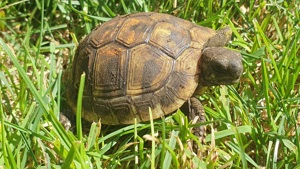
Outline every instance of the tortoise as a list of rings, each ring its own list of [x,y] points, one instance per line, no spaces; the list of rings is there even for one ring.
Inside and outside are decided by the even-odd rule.
[[[145,122],[150,120],[149,109],[152,108],[153,120],[174,112],[182,107],[184,103],[188,104],[189,117],[200,116],[199,121],[205,121],[202,105],[197,97],[198,92],[205,86],[224,85],[238,83],[243,70],[241,53],[224,48],[231,37],[232,31],[227,27],[216,31],[212,29],[200,26],[188,21],[166,14],[147,12],[119,16],[98,26],[88,35],[83,39],[77,49],[70,74],[67,75],[67,102],[75,112],[80,78],[83,72],[87,75],[83,94],[82,117],[89,122],[97,121],[101,118],[101,123],[109,125],[130,124],[136,122]]]

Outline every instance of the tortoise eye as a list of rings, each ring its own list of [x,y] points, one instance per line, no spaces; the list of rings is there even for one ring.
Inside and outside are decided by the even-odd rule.
[[[213,64],[213,70],[217,72],[221,72],[220,73],[225,71],[225,70],[224,66],[223,66],[219,64],[215,64],[214,66]]]

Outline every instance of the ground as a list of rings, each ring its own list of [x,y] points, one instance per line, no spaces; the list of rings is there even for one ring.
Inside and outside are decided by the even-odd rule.
[[[0,167],[5,168],[35,168],[40,167],[57,168],[199,168],[298,168],[300,163],[299,152],[300,144],[299,132],[300,119],[299,106],[300,100],[299,91],[300,19],[299,14],[300,2],[295,0],[283,1],[244,0],[212,1],[190,0],[154,1],[137,0],[83,1],[79,0],[59,1],[46,0],[36,1],[24,1],[4,0],[0,2],[0,99],[2,103],[0,107]],[[188,149],[189,141],[197,138],[191,133],[187,118],[179,111],[171,116],[148,123],[129,125],[113,131],[96,123],[92,124],[89,133],[82,133],[80,119],[76,122],[77,132],[66,131],[57,119],[64,104],[63,89],[61,81],[62,72],[72,60],[78,42],[96,26],[118,15],[144,11],[152,11],[170,14],[216,30],[228,25],[233,31],[233,36],[228,48],[240,51],[243,57],[244,71],[241,81],[235,85],[210,88],[200,97],[206,112],[208,133],[201,156],[197,156]]]

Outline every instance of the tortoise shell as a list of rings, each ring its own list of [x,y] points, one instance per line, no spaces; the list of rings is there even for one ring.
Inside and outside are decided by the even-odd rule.
[[[200,63],[200,58],[205,47],[207,47],[210,39],[217,34],[217,31],[197,25],[179,18],[167,14],[151,13],[138,13],[117,17],[95,28],[81,43],[77,50],[72,67],[71,84],[68,94],[68,102],[75,111],[79,83],[81,74],[85,72],[87,77],[85,83],[82,112],[85,119],[89,121],[96,121],[100,119],[103,124],[115,125],[118,124],[129,124],[134,123],[134,119],[141,121],[149,121],[149,108],[152,108],[153,119],[172,113],[181,107],[194,93],[199,83]],[[226,44],[221,39],[222,45]]]

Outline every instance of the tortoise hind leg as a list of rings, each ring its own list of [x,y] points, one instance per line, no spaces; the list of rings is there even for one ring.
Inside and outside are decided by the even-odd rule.
[[[193,125],[195,123],[205,122],[206,121],[204,108],[203,107],[200,101],[195,97],[192,97],[183,105],[182,110],[188,117],[190,121],[193,121]],[[198,127],[194,127],[193,130],[194,135],[198,137],[200,142],[200,143],[204,144],[205,142],[206,131],[206,127],[204,126],[200,126]],[[193,146],[193,150],[194,152],[198,152],[199,147],[198,147],[197,143],[194,143]]]

